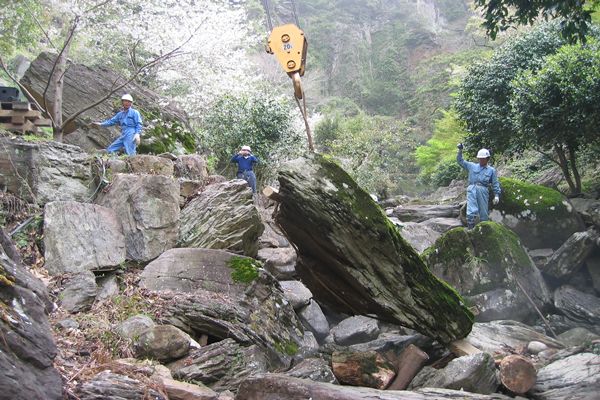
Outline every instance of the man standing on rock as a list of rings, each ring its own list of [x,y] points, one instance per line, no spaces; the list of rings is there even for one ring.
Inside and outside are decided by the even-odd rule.
[[[100,126],[107,127],[119,124],[121,127],[121,134],[107,149],[107,153],[114,153],[123,148],[124,148],[127,155],[135,155],[137,146],[140,142],[140,136],[142,128],[142,119],[140,113],[132,107],[133,99],[130,94],[124,94],[121,99],[123,108],[111,118],[102,122],[96,122],[93,124]]]
[[[230,163],[237,163],[238,167],[237,178],[246,180],[252,191],[254,195],[256,192],[256,177],[253,171],[254,164],[258,163],[259,159],[255,156],[251,154],[251,148],[245,145],[241,147],[241,150],[235,155],[231,159]]]
[[[458,150],[457,157],[458,164],[468,171],[467,206],[467,210],[466,215],[468,228],[471,229],[475,226],[476,219],[478,215],[480,221],[487,221],[489,218],[488,212],[489,192],[489,187],[491,184],[495,195],[493,201],[494,205],[498,204],[501,190],[495,168],[488,165],[490,154],[489,150],[484,148],[479,150],[477,156],[479,163],[474,163],[463,160],[462,154],[463,144],[461,143],[457,145]]]

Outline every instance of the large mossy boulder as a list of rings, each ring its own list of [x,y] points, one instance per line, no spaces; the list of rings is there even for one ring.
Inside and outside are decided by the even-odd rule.
[[[559,192],[547,187],[532,184],[509,178],[500,178],[502,193],[500,202],[490,213],[490,219],[503,224],[507,226],[519,236],[523,244],[529,249],[548,248],[558,249],[574,232],[585,230],[583,221],[567,198]]]
[[[409,327],[443,342],[448,342],[467,336],[473,323],[473,316],[454,289],[434,276],[427,268],[417,253],[402,237],[400,233],[366,192],[359,187],[351,177],[336,164],[319,155],[314,155],[307,158],[300,158],[284,165],[279,173],[280,190],[278,196],[280,203],[275,219],[298,251],[297,270],[302,280],[319,301],[345,313],[363,315],[372,314],[383,320]]]
[[[526,320],[535,313],[524,292],[528,294],[540,309],[551,303],[550,293],[539,271],[521,244],[517,235],[503,225],[490,221],[479,223],[474,229],[455,228],[442,235],[433,246],[426,250],[422,256],[434,274],[456,288],[469,302],[477,308],[477,321],[504,319]]]

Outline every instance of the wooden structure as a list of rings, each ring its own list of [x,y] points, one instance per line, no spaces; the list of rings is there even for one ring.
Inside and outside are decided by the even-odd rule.
[[[38,127],[52,127],[51,119],[43,118],[41,111],[33,108],[29,102],[15,101],[10,102],[0,102],[0,128],[15,132],[22,134],[38,132]]]

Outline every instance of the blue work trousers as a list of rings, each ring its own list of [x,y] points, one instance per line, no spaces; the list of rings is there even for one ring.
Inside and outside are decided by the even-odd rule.
[[[470,229],[474,226],[478,215],[480,221],[485,221],[489,220],[488,208],[489,200],[489,190],[487,186],[476,184],[470,184],[467,189],[467,211],[466,213],[467,223]]]
[[[256,177],[253,171],[251,170],[247,170],[245,171],[238,171],[237,176],[238,179],[245,179],[252,190],[253,193],[256,193]]]
[[[136,155],[136,144],[134,138],[135,134],[135,130],[128,130],[120,135],[107,149],[107,153],[114,153],[118,151],[122,148],[125,148],[126,155]]]

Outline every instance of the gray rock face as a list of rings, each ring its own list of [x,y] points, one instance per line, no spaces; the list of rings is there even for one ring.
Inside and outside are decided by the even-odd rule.
[[[76,313],[81,311],[85,311],[90,309],[96,297],[98,291],[95,276],[91,271],[84,271],[71,275],[64,284],[60,294],[61,301],[61,306],[68,311],[72,313]]]
[[[535,385],[531,391],[536,399],[551,400],[583,399],[588,400],[597,399],[600,392],[600,356],[592,353],[579,353],[556,361],[542,368],[538,371],[537,380]]]
[[[176,327],[169,325],[156,325],[140,333],[139,337],[134,340],[134,349],[138,358],[146,358],[155,359],[161,362],[169,361],[183,357],[189,353],[190,347],[190,336]]]
[[[174,165],[175,169],[175,176],[178,178],[183,178],[194,181],[206,183],[208,179],[208,172],[206,160],[202,157],[198,155],[181,155],[176,158]]]
[[[576,211],[580,214],[586,224],[587,225],[594,226],[600,230],[600,200],[591,199],[585,198],[572,198],[571,202]]]
[[[217,391],[228,390],[236,391],[241,381],[252,375],[266,372],[268,368],[268,359],[258,346],[253,345],[248,347],[242,346],[230,338],[219,342],[211,344],[193,352],[187,357],[168,365],[175,379],[191,381],[198,381]]]
[[[420,225],[428,227],[439,233],[444,233],[451,229],[462,226],[462,222],[457,218],[438,217],[423,221]]]
[[[342,321],[331,330],[335,341],[337,344],[345,346],[350,346],[355,344],[367,342],[376,339],[380,332],[378,321],[371,318],[363,316],[353,316]]]
[[[321,342],[330,334],[329,324],[319,304],[311,299],[309,304],[303,308],[299,310],[298,315],[304,326],[314,334],[317,341]]]
[[[44,231],[45,267],[50,274],[57,275],[65,273],[76,273],[85,271],[104,270],[112,270],[125,261],[125,238],[123,234],[121,224],[115,212],[108,208],[93,204],[70,201],[48,202],[44,208]]]
[[[64,77],[63,104],[62,112],[65,117],[69,117],[81,109],[83,104],[91,104],[111,90],[113,82],[123,83],[124,78],[115,72],[103,67],[97,68],[68,62],[68,67]],[[89,121],[100,121],[113,116],[116,111],[114,101],[119,95],[112,97],[78,116],[74,122],[66,126],[64,142],[79,146],[86,151],[92,152],[100,148],[105,148],[118,136],[118,128],[114,127],[110,129],[89,125]],[[159,124],[172,123],[187,126],[187,118],[185,113],[170,105],[165,105],[157,94],[133,82],[124,87],[120,92],[134,93],[135,107],[141,109],[145,130],[142,137],[142,147],[152,139],[153,133],[153,123],[150,119],[160,119]],[[56,55],[44,51],[33,61],[21,81],[36,98],[40,99],[54,63]],[[54,101],[52,94],[48,92],[50,104]],[[80,90],[84,84],[87,90]]]
[[[174,173],[174,165],[172,161],[166,158],[150,155],[135,155],[137,156],[128,157],[126,162],[127,162],[130,172],[136,174],[142,174],[163,175],[168,177],[172,177]]]
[[[600,235],[593,229],[586,231],[574,233],[561,247],[557,249],[547,263],[542,267],[542,271],[551,276],[557,278],[564,278],[572,274],[578,270],[586,259],[597,246],[596,242],[600,239]]]
[[[328,362],[321,358],[312,358],[304,360],[285,373],[285,375],[297,378],[302,378],[314,381],[331,383],[335,384],[338,383],[336,378]]]
[[[162,395],[145,385],[139,381],[126,376],[113,373],[107,370],[98,374],[92,379],[81,383],[77,388],[76,393],[79,398],[83,400],[97,400],[101,399],[124,400],[150,398],[154,400],[168,400]]]
[[[565,285],[557,289],[554,293],[554,305],[559,310],[570,320],[585,328],[593,330],[595,333],[600,334],[600,298],[581,292],[570,286]]]
[[[493,357],[487,353],[479,353],[474,355],[461,357],[453,360],[444,368],[440,370],[436,370],[430,367],[426,367],[420,372],[415,377],[409,386],[409,390],[424,387],[443,388],[461,390],[468,392],[486,394],[494,393],[500,384],[497,374]]]
[[[136,315],[127,319],[117,326],[116,331],[121,337],[129,339],[133,339],[139,337],[141,333],[155,326],[154,321],[149,317],[145,315]]]
[[[487,323],[475,323],[472,331],[466,339],[466,341],[475,347],[487,353],[494,354],[498,353],[501,354],[506,352],[506,349],[517,349],[526,347],[529,342],[536,341],[544,344],[553,349],[560,349],[564,346],[554,339],[536,331],[524,324],[514,321],[494,321]]]
[[[260,270],[258,277],[249,284],[242,298],[235,298],[222,293],[217,293],[199,289],[194,294],[177,296],[162,316],[165,321],[185,331],[198,336],[205,334],[215,339],[231,338],[242,345],[256,344],[272,359],[273,364],[288,366],[291,361],[291,356],[295,355],[302,344],[303,329],[290,304],[285,300],[277,282],[266,271]]]
[[[0,320],[0,330],[3,338],[0,342],[0,391],[2,399],[62,400],[62,383],[60,375],[52,365],[57,352],[46,313],[50,301],[44,284],[28,272],[25,268],[9,259],[0,246],[0,304],[3,316]]]
[[[476,320],[481,322],[500,319],[526,320],[537,315],[519,284],[532,299],[538,308],[542,309],[550,303],[550,293],[540,273],[514,233],[505,227],[493,222],[483,222],[471,230],[459,228],[448,231],[429,249],[422,256],[434,274],[452,285],[473,304],[477,307]]]
[[[180,293],[192,293],[199,289],[217,293],[221,293],[236,297],[241,296],[246,288],[246,284],[234,281],[232,277],[233,270],[229,265],[230,260],[237,255],[221,250],[190,248],[178,248],[168,250],[146,266],[140,277],[140,286],[156,291],[168,290]]]
[[[257,258],[258,259],[264,262],[265,269],[266,269],[279,280],[293,280],[296,276],[296,269],[295,269],[297,258],[297,254],[293,247],[289,246],[290,247],[262,248],[258,251]]]
[[[253,203],[252,194],[244,180],[235,180],[208,186],[202,193],[187,204],[181,212],[181,222],[179,234],[180,247],[197,247],[228,250],[237,253],[241,253],[254,258],[258,251],[258,239],[264,228],[257,210]]]
[[[449,205],[401,205],[393,209],[393,216],[404,222],[421,222],[433,218],[458,218],[460,209],[460,207],[456,205],[451,204]]]
[[[89,188],[92,178],[89,155],[77,147],[55,142],[27,142],[19,138],[0,137],[0,186],[24,200],[28,202],[43,205],[48,202],[62,200],[84,201],[92,194]]]
[[[96,297],[97,300],[105,300],[113,297],[119,295],[119,286],[117,276],[113,273],[100,277],[96,278],[98,289],[98,293]]]
[[[584,328],[574,328],[569,330],[558,335],[559,340],[567,346],[571,347],[576,346],[584,345],[591,342],[595,340],[600,340],[600,335],[594,333]]]
[[[286,163],[278,173],[280,203],[276,220],[298,251],[297,271],[301,279],[320,302],[340,311],[355,314],[374,314],[380,319],[416,329],[443,342],[448,342],[467,335],[472,323],[472,316],[456,293],[432,275],[414,250],[404,239],[366,192],[361,189],[340,167],[318,155],[302,158]]]
[[[485,395],[456,390],[429,388],[418,389],[417,391],[387,391],[361,387],[345,386],[322,382],[316,382],[311,380],[295,378],[280,374],[264,374],[249,378],[243,381],[236,396],[236,400],[256,400],[275,399],[298,400],[314,399],[325,400],[440,400],[448,399],[465,400],[508,400],[512,398],[499,394]]]
[[[434,244],[436,240],[440,237],[440,233],[433,229],[420,223],[410,222],[401,222],[394,218],[389,218],[399,229],[403,237],[417,252],[421,253],[426,249]]]
[[[290,303],[295,311],[309,304],[312,298],[312,294],[308,288],[300,281],[279,281],[280,284],[283,291],[285,297]]]
[[[175,246],[179,227],[179,185],[173,178],[157,175],[116,174],[108,191],[99,195],[97,203],[105,207],[113,209],[121,221],[124,233],[128,259],[145,262],[154,259],[165,251]]]

